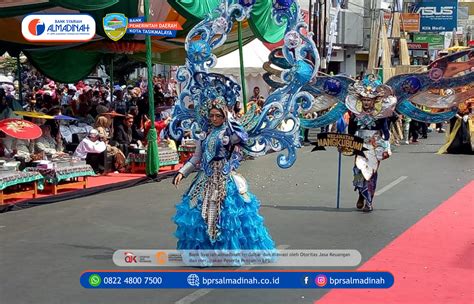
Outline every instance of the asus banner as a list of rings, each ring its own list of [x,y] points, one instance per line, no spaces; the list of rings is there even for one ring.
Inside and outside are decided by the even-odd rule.
[[[446,32],[455,30],[457,26],[457,7],[458,5],[457,0],[438,0],[434,1],[433,0],[429,1],[422,1],[418,3],[415,9],[415,12],[420,14],[420,18],[421,32]]]

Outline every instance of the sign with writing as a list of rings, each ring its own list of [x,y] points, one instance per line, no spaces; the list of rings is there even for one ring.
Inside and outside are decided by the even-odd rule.
[[[24,17],[21,24],[21,31],[24,38],[31,42],[82,42],[91,40],[95,36],[96,30],[96,24],[94,18],[87,14],[32,14]],[[8,31],[9,29],[3,29]]]
[[[400,24],[401,28],[401,31],[410,32],[419,32],[420,30],[420,15],[415,13],[402,13],[401,16],[401,20]]]
[[[444,49],[444,42],[445,38],[443,35],[431,34],[414,34],[413,42],[418,43],[429,43],[429,48],[432,49]]]
[[[146,35],[155,36],[172,37],[176,37],[176,32],[175,30],[171,30],[151,29],[146,29],[132,28],[128,28],[126,33],[129,34]]]
[[[468,26],[469,18],[469,7],[459,6],[458,9],[458,31],[460,27],[466,27]]]
[[[156,36],[172,37],[176,37],[177,30],[182,30],[181,25],[177,22],[134,22],[128,24],[127,34],[140,34]]]
[[[454,30],[457,26],[457,14],[458,0],[437,0],[425,1],[418,3],[415,9],[415,13],[420,14],[420,22],[421,32],[441,32],[450,31]]]
[[[334,147],[342,149],[344,151],[349,151],[353,152],[358,155],[364,155],[361,153],[367,149],[363,147],[364,140],[359,137],[347,134],[333,133],[319,133],[317,137],[317,142],[313,143],[315,146],[312,151],[325,150],[324,146],[325,147]]]
[[[145,22],[145,17],[141,16],[142,17],[129,18],[129,19],[128,23],[132,23]]]
[[[146,22],[144,17],[127,18],[124,14],[111,13],[106,15],[103,19],[103,23],[104,31],[109,38],[115,41],[119,40],[126,34],[132,34],[156,36],[175,37],[178,30],[182,30],[181,26],[177,21],[165,22]]]
[[[413,50],[425,50],[429,48],[429,44],[427,43],[419,43],[409,42],[408,44],[407,42],[408,48],[408,49]]]

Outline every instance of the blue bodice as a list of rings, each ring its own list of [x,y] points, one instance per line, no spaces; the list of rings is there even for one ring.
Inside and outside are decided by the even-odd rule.
[[[223,125],[216,128],[212,128],[203,141],[201,142],[202,152],[200,163],[201,163],[201,169],[205,171],[206,175],[210,176],[213,173],[210,164],[214,161],[224,161],[223,173],[227,175],[231,171],[235,169],[240,165],[241,155],[237,148],[234,147],[246,140],[246,133],[242,130],[237,130],[226,124]]]

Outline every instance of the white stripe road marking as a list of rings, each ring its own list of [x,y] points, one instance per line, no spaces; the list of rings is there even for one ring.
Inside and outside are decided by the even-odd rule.
[[[215,289],[199,289],[175,302],[175,304],[187,304],[191,303],[213,291]],[[290,247],[289,245],[281,245],[276,247],[278,248],[276,249],[281,250],[286,249]],[[242,267],[238,269],[244,270],[247,270],[253,268],[252,266],[245,266],[247,267]]]
[[[175,304],[189,304],[206,295],[214,290],[215,289],[199,289],[186,296],[175,302]],[[392,182],[375,193],[376,197],[391,189],[404,180],[408,178],[407,176],[401,176],[396,180]],[[280,250],[289,248],[289,246],[287,245],[281,245],[276,248]],[[242,267],[239,269],[246,270],[253,268],[254,267],[250,267],[246,266],[248,267]]]
[[[5,226],[0,226],[0,229],[3,228],[7,227]]]
[[[407,176],[401,176],[396,180],[392,182],[386,186],[381,189],[377,191],[376,190],[375,196],[378,196],[389,190],[404,180],[408,178]]]

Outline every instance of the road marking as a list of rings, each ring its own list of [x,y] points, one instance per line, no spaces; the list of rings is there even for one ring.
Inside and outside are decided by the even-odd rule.
[[[378,196],[389,190],[404,180],[408,178],[407,176],[401,176],[396,180],[392,182],[386,186],[379,190],[375,192],[375,196]]]
[[[7,227],[5,226],[0,226],[0,229]]]
[[[213,291],[215,289],[199,289],[175,302],[175,304],[187,304],[191,303]],[[289,245],[281,245],[276,247],[278,248],[276,249],[281,250],[286,249],[290,247]],[[238,268],[244,270],[252,269],[254,267],[250,266],[249,266]]]

